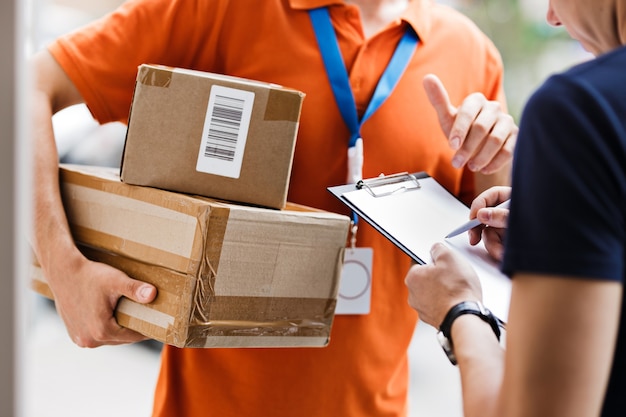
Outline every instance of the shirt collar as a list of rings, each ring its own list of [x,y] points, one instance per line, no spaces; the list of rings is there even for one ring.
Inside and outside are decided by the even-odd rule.
[[[402,16],[401,19],[408,23],[415,31],[418,35],[420,42],[426,42],[428,38],[431,27],[431,14],[432,0],[411,0],[409,6]],[[307,10],[322,7],[336,5],[342,6],[346,4],[343,0],[288,0],[291,8],[298,10]]]

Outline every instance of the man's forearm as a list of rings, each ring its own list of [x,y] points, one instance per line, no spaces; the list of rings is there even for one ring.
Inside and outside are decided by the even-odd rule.
[[[36,90],[33,94],[32,121],[32,133],[33,141],[32,145],[36,150],[33,163],[34,167],[33,182],[33,234],[31,244],[37,257],[49,279],[53,280],[58,275],[62,265],[67,265],[81,257],[74,243],[64,211],[59,188],[58,165],[58,157],[52,124],[52,109],[48,98],[45,93]]]

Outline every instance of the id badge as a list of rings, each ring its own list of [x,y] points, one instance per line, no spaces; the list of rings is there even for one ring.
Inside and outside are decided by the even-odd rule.
[[[373,248],[352,247],[348,247],[345,251],[343,267],[340,282],[335,314],[347,315],[364,314],[369,314],[371,301],[372,270],[373,258]]]

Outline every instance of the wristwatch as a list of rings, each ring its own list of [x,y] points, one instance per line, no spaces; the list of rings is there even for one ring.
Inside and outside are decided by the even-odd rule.
[[[481,302],[475,301],[466,301],[455,305],[449,310],[439,328],[437,335],[438,340],[448,358],[453,365],[457,365],[456,357],[454,353],[451,335],[451,327],[453,322],[460,316],[466,314],[472,314],[477,316],[490,325],[499,341],[501,340],[502,331],[505,327],[505,323],[497,317],[489,310],[483,306]]]

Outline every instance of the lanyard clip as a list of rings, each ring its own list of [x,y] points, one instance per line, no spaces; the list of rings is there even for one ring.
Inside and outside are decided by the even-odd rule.
[[[348,147],[348,166],[347,183],[351,184],[359,182],[363,178],[362,173],[364,157],[363,152],[363,142],[362,138],[358,137],[355,142],[354,146]]]

